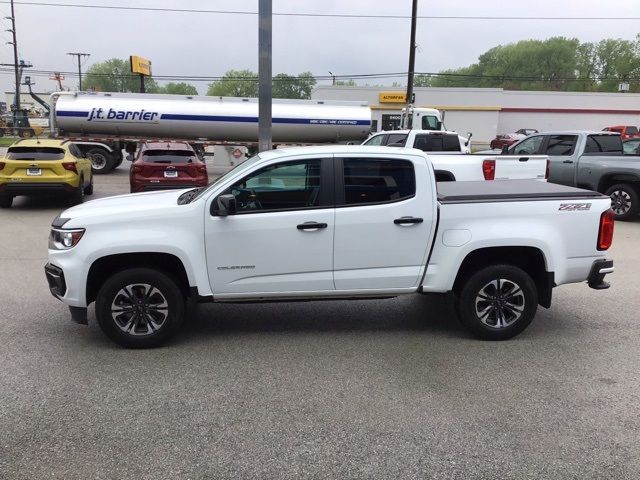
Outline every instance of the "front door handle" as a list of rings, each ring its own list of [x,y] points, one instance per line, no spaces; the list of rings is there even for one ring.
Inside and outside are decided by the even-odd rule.
[[[321,223],[310,221],[312,222],[307,222],[300,224],[297,225],[297,229],[300,230],[308,230],[323,229],[328,227],[327,223]]]
[[[398,225],[413,224],[418,224],[423,222],[423,218],[421,218],[406,216],[408,217],[404,217],[398,218],[394,220],[394,224]]]
[[[573,160],[563,160],[563,162],[561,163],[566,164],[570,164],[574,163]]]

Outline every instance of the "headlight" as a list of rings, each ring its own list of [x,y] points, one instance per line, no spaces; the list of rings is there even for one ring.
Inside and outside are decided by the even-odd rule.
[[[49,241],[49,249],[58,250],[66,250],[74,247],[81,239],[86,229],[54,229],[51,230]]]

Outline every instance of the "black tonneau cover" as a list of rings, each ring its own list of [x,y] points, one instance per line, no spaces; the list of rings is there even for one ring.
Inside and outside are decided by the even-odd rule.
[[[437,182],[437,197],[439,202],[444,204],[453,203],[493,202],[506,201],[568,199],[583,199],[608,198],[597,192],[530,179],[530,180],[467,181]]]

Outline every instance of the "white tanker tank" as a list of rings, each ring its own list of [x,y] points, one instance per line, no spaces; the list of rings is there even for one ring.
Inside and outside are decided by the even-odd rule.
[[[58,136],[70,136],[89,137],[94,136],[160,138],[175,138],[198,141],[258,142],[258,99],[154,94],[98,93],[84,92],[62,92],[51,95],[51,124]],[[272,106],[272,135],[274,143],[328,143],[363,140],[371,132],[371,111],[365,103],[353,102],[286,100],[275,99]]]

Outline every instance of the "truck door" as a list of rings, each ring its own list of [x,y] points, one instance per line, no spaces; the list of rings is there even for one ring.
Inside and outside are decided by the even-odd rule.
[[[576,166],[575,162],[577,157],[575,154],[578,137],[577,135],[548,135],[543,146],[543,153],[548,155],[550,161],[549,176],[548,181],[559,184],[573,186]]]
[[[332,183],[333,159],[313,157],[272,163],[246,175],[218,195],[231,194],[236,198],[237,214],[222,217],[216,214],[217,199],[212,199],[213,211],[207,210],[205,214],[205,233],[207,268],[214,295],[274,293],[284,295],[290,292],[334,290],[332,267],[333,260],[334,213]]]
[[[334,282],[337,290],[407,289],[417,287],[423,271],[436,216],[435,195],[433,182],[423,157],[353,154],[336,158],[336,200],[334,258]]]

